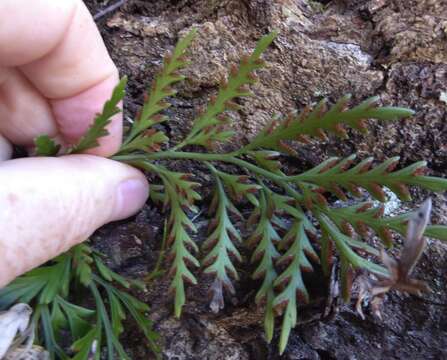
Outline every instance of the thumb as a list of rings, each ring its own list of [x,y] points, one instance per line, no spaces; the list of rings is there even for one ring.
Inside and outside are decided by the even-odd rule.
[[[74,155],[57,158],[25,158],[0,163],[0,288],[21,274],[47,261],[86,239],[99,227],[108,222],[123,219],[136,213],[144,204],[148,195],[148,185],[144,175],[134,168],[114,161],[90,155]]]

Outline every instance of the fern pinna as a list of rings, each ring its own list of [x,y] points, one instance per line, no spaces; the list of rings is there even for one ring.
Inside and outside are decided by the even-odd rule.
[[[282,162],[285,153],[294,157],[300,144],[326,140],[329,136],[348,137],[348,127],[366,134],[368,118],[389,121],[409,117],[414,113],[404,108],[380,106],[378,97],[371,98],[354,107],[350,107],[350,97],[346,96],[331,106],[324,99],[314,106],[282,117],[276,117],[245,145],[236,150],[224,153],[211,152],[217,142],[226,143],[234,136],[228,111],[238,111],[237,98],[251,95],[249,86],[257,82],[256,70],[266,65],[260,56],[276,38],[276,32],[264,36],[250,55],[244,55],[238,66],[232,65],[227,79],[223,79],[217,93],[195,119],[188,134],[180,143],[172,145],[159,124],[168,120],[164,112],[170,105],[167,99],[175,94],[174,85],[185,78],[179,73],[187,64],[185,57],[187,49],[196,34],[192,31],[180,40],[171,55],[165,57],[163,66],[146,94],[144,104],[134,120],[119,152],[113,158],[157,175],[161,181],[151,187],[151,199],[162,206],[167,213],[166,237],[168,275],[174,295],[174,314],[179,317],[186,300],[185,286],[197,284],[197,271],[200,267],[212,278],[210,306],[216,312],[224,307],[226,292],[235,293],[234,282],[238,280],[238,267],[246,261],[254,265],[253,278],[259,282],[259,288],[254,301],[265,309],[264,327],[267,341],[274,339],[275,318],[282,316],[279,344],[280,353],[285,350],[291,330],[297,323],[300,303],[306,303],[310,298],[302,275],[318,266],[328,275],[335,255],[340,258],[340,276],[342,293],[346,301],[350,299],[352,281],[356,270],[362,269],[381,277],[389,276],[388,269],[380,264],[379,251],[367,242],[374,233],[387,248],[392,245],[392,233],[404,234],[410,213],[392,217],[384,216],[383,207],[377,203],[387,201],[385,187],[405,201],[411,200],[409,186],[417,186],[432,191],[446,191],[447,179],[426,176],[426,163],[422,161],[400,169],[397,156],[378,164],[371,157],[359,161],[354,154],[345,158],[331,157],[315,167],[298,174],[284,174]],[[124,78],[89,131],[78,145],[69,150],[72,154],[96,146],[97,137],[106,135],[105,127],[124,94]],[[169,159],[203,162],[206,166],[215,184],[210,205],[201,203],[200,182],[191,174],[177,172],[169,169]],[[196,228],[192,220],[198,204],[209,209],[209,234],[200,247],[192,238]],[[36,142],[40,155],[54,153],[59,150],[51,139],[41,137]],[[447,227],[435,225],[426,227],[426,235],[447,241]],[[332,206],[336,197],[345,205],[350,198],[365,198],[368,193],[375,201],[359,201],[353,205]],[[245,222],[248,235],[244,237],[236,223]],[[218,164],[224,163],[240,170],[230,173]],[[242,246],[252,253],[249,259],[244,259],[240,251]],[[121,315],[118,307],[111,316],[117,324]],[[247,219],[240,210],[252,207],[251,216]],[[105,306],[100,304],[97,313],[104,312]],[[105,278],[96,283],[105,287]],[[95,298],[100,293],[92,288]],[[113,308],[114,300],[106,302]]]

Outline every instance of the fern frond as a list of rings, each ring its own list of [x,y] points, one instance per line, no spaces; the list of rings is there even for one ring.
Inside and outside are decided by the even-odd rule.
[[[408,220],[413,214],[413,212],[409,212],[396,216],[384,217],[384,206],[375,206],[370,202],[363,202],[355,205],[345,207],[323,210],[327,216],[331,219],[346,236],[353,237],[355,232],[359,237],[367,237],[371,229],[383,242],[387,247],[391,247],[393,242],[392,231],[404,236],[406,233],[406,224]],[[435,225],[429,225],[425,230],[425,236],[432,237],[442,240],[447,240],[447,226]]]
[[[388,272],[385,268],[361,257],[357,254],[355,250],[359,250],[377,256],[379,255],[379,251],[365,243],[351,238],[343,234],[327,216],[321,214],[317,216],[322,229],[328,236],[330,240],[334,242],[338,252],[342,258],[343,258],[356,269],[364,268],[380,276],[387,276]]]
[[[51,263],[37,269],[33,270],[18,278],[0,291],[0,309],[5,309],[17,302],[23,302],[36,305],[32,321],[38,326],[36,331],[43,333],[43,341],[46,348],[52,358],[69,359],[61,345],[73,341],[72,349],[78,352],[73,359],[87,360],[92,348],[93,341],[100,348],[101,339],[105,334],[109,351],[107,360],[113,360],[115,349],[119,353],[121,358],[130,359],[124,351],[119,339],[123,329],[123,321],[129,312],[145,336],[152,351],[159,352],[156,342],[159,336],[152,330],[152,323],[145,315],[148,310],[147,306],[118,288],[117,284],[127,289],[138,284],[124,278],[111,270],[101,261],[99,253],[92,251],[88,245],[82,244],[75,247],[70,251],[54,259]],[[76,293],[89,289],[96,300],[98,307],[94,310],[77,305],[70,297],[74,284],[81,284],[81,288],[77,287]],[[102,299],[97,286],[103,287],[108,295],[106,300]],[[62,337],[64,333],[69,333],[70,337]],[[106,311],[108,305],[111,311]]]
[[[232,66],[228,80],[223,79],[220,86],[217,96],[212,98],[205,111],[194,120],[192,129],[184,141],[174,148],[179,149],[187,145],[199,145],[210,146],[213,141],[223,141],[227,140],[232,136],[232,132],[225,132],[222,125],[228,123],[230,119],[222,114],[228,110],[236,110],[240,107],[232,101],[239,97],[249,96],[252,94],[246,86],[255,83],[257,79],[253,72],[265,65],[260,56],[272,42],[277,35],[274,31],[259,40],[256,48],[250,56],[246,56],[242,58],[239,68],[235,66]]]
[[[241,237],[238,230],[234,226],[230,217],[230,211],[240,218],[242,217],[228,198],[226,194],[220,177],[216,169],[209,165],[215,178],[216,184],[216,188],[210,211],[214,213],[214,217],[210,224],[210,234],[203,244],[202,248],[207,254],[202,262],[206,268],[203,272],[214,275],[214,285],[212,286],[213,296],[210,306],[213,311],[217,312],[224,307],[223,290],[223,286],[232,294],[236,293],[231,278],[238,280],[239,277],[231,259],[232,256],[242,263],[242,258],[232,239],[241,243]]]
[[[119,106],[125,95],[125,89],[127,82],[127,77],[123,77],[115,88],[110,99],[104,105],[102,112],[96,116],[93,123],[85,134],[75,146],[68,150],[68,153],[81,153],[93,148],[99,146],[98,139],[109,134],[107,128],[111,121],[113,116],[121,112],[121,108]]]
[[[119,153],[122,154],[135,150],[144,150],[151,144],[147,144],[148,140],[144,133],[147,129],[160,122],[166,121],[166,117],[159,114],[162,110],[164,110],[171,106],[165,99],[176,94],[176,91],[172,89],[172,85],[185,79],[186,78],[177,72],[186,66],[185,53],[196,35],[197,31],[193,29],[184,37],[180,39],[173,51],[172,55],[165,56],[162,69],[157,75],[146,95],[144,103],[132,126],[130,133],[126,138],[121,148]],[[163,138],[162,139],[160,134],[158,143],[164,143],[168,138]]]
[[[313,271],[313,267],[309,261],[308,257],[317,261],[318,257],[312,246],[306,233],[303,221],[296,221],[281,242],[280,246],[287,249],[286,253],[280,257],[277,262],[277,266],[286,266],[285,270],[281,272],[274,282],[274,287],[280,290],[274,299],[273,306],[276,312],[283,315],[283,319],[279,344],[279,349],[281,355],[283,353],[287,344],[291,329],[296,326],[297,320],[297,300],[306,303],[309,299],[308,293],[302,278],[302,271]]]
[[[244,153],[251,150],[264,148],[288,153],[291,151],[284,141],[297,141],[303,143],[308,143],[311,137],[315,137],[325,141],[327,137],[326,132],[333,133],[343,138],[347,138],[347,133],[343,126],[343,124],[361,131],[366,131],[366,119],[372,118],[382,120],[393,120],[408,117],[413,115],[413,111],[406,109],[394,107],[380,107],[377,105],[379,98],[375,97],[366,100],[357,106],[351,109],[346,109],[351,96],[347,95],[341,99],[327,111],[326,100],[322,100],[313,110],[306,109],[298,115],[291,114],[287,118],[280,120],[274,120],[268,125],[243,148],[239,152]]]
[[[196,232],[196,228],[189,218],[185,211],[186,210],[193,212],[197,211],[194,205],[194,201],[202,198],[193,188],[198,184],[189,181],[187,174],[178,173],[172,172],[161,167],[146,163],[146,169],[151,170],[155,169],[162,180],[164,185],[165,194],[164,199],[164,207],[169,209],[170,213],[168,218],[167,229],[168,233],[167,240],[167,244],[170,248],[168,258],[172,260],[171,268],[169,273],[172,278],[171,287],[175,294],[175,314],[179,318],[186,298],[185,291],[185,281],[192,284],[197,284],[197,280],[188,267],[188,265],[199,267],[199,261],[193,256],[192,252],[198,252],[198,247],[189,235],[188,231]]]
[[[351,166],[355,158],[355,154],[345,159],[331,158],[314,168],[299,175],[289,177],[289,181],[296,183],[305,183],[314,185],[320,190],[331,192],[342,200],[346,200],[346,196],[343,191],[343,188],[355,196],[361,195],[359,188],[365,189],[376,199],[382,202],[386,201],[385,193],[381,186],[386,186],[400,198],[406,201],[412,200],[407,185],[417,185],[428,190],[439,191],[447,190],[447,179],[424,176],[420,175],[426,167],[426,162],[422,161],[413,164],[400,170],[394,171],[399,161],[399,157],[393,157],[372,168],[373,158],[367,158],[356,165],[352,167]]]
[[[204,256],[205,272],[214,274],[212,307],[216,310],[223,307],[224,286],[231,291],[237,275],[232,256],[239,261],[243,260],[233,241],[241,241],[242,235],[230,214],[236,214],[239,203],[250,206],[252,213],[248,222],[251,232],[246,243],[252,250],[251,261],[257,265],[252,277],[263,280],[256,296],[256,303],[265,305],[264,325],[268,342],[273,338],[275,315],[283,314],[279,348],[284,352],[291,330],[297,323],[298,303],[307,301],[309,296],[301,274],[305,271],[313,271],[312,262],[320,262],[324,273],[329,274],[335,255],[340,259],[340,276],[343,298],[349,300],[354,270],[362,268],[381,277],[388,277],[388,270],[377,263],[380,251],[364,241],[371,229],[390,247],[392,243],[392,232],[404,234],[410,213],[392,217],[383,217],[382,207],[371,207],[369,202],[334,209],[329,193],[343,201],[364,195],[364,190],[382,202],[386,201],[384,186],[403,200],[410,200],[409,186],[417,186],[433,191],[447,191],[447,180],[424,175],[426,163],[422,161],[397,170],[398,156],[376,165],[370,157],[354,165],[355,155],[344,158],[330,158],[311,169],[295,175],[282,170],[281,155],[295,152],[295,142],[304,143],[318,139],[326,140],[329,133],[344,138],[348,136],[347,127],[363,132],[367,130],[366,119],[393,120],[411,116],[413,112],[407,109],[379,106],[377,97],[371,98],[352,108],[348,108],[349,96],[344,97],[331,107],[323,100],[313,108],[282,118],[278,116],[245,146],[230,153],[178,151],[188,145],[199,145],[211,149],[215,143],[228,141],[234,133],[227,128],[231,121],[225,112],[239,109],[234,99],[251,95],[248,86],[256,82],[255,71],[264,65],[260,55],[276,37],[275,32],[263,37],[251,55],[243,57],[239,67],[233,66],[227,79],[223,79],[217,94],[193,122],[192,129],[183,141],[165,150],[168,137],[155,125],[166,120],[161,112],[169,106],[165,99],[176,92],[170,87],[184,78],[177,73],[185,64],[185,52],[194,37],[194,30],[178,43],[171,55],[167,57],[118,155],[112,158],[158,175],[162,183],[151,185],[150,198],[169,211],[162,248],[167,244],[169,253],[171,288],[175,293],[175,315],[179,317],[185,302],[185,282],[196,284],[197,280],[191,269],[199,267],[198,248],[191,235],[197,231],[189,215],[198,211],[194,203],[202,198],[195,189],[199,184],[191,181],[191,175],[169,170],[165,163],[170,160],[190,160],[206,163],[215,179],[216,190],[210,209],[213,215],[210,226],[211,232],[202,248],[209,253]],[[41,321],[52,354],[62,354],[56,334],[62,329],[68,329],[76,336],[74,347],[78,352],[75,358],[85,360],[93,343],[105,346],[108,359],[116,353],[122,358],[128,358],[119,342],[125,319],[131,315],[145,335],[151,349],[156,349],[155,337],[149,320],[144,316],[147,306],[120,289],[135,285],[109,269],[99,254],[83,245],[57,259],[47,267],[20,278],[0,293],[0,304],[11,304],[18,299],[38,302],[36,315]],[[83,151],[98,145],[98,138],[107,135],[106,127],[124,95],[123,79],[86,135],[72,151]],[[70,278],[90,291],[96,303],[96,321],[82,309],[66,304]],[[46,136],[37,139],[39,154],[55,153],[57,145]],[[447,227],[439,225],[428,226],[424,234],[447,241]],[[230,164],[231,172],[217,168],[216,162]],[[319,243],[318,256],[309,239]],[[65,275],[61,282],[54,281],[56,273]],[[154,271],[159,274],[160,259]]]
[[[271,192],[266,188],[262,188],[260,195],[260,200],[259,207],[255,209],[250,218],[249,222],[253,223],[258,222],[256,227],[247,241],[247,245],[251,248],[255,247],[251,260],[252,263],[259,263],[252,276],[254,280],[263,278],[263,282],[256,295],[255,301],[259,305],[265,303],[264,327],[266,334],[266,338],[269,343],[272,340],[274,331],[274,316],[273,303],[275,295],[274,290],[273,283],[277,276],[274,263],[280,255],[276,247],[281,238],[275,228],[279,225],[285,227],[285,224],[281,224],[281,220],[275,216],[275,207],[274,202],[271,197]]]

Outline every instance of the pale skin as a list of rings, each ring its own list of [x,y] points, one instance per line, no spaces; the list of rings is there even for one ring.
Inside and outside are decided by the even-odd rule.
[[[83,155],[66,156],[58,158],[30,158],[11,160],[12,144],[31,147],[36,136],[44,134],[57,138],[64,146],[74,143],[87,129],[118,81],[118,71],[107,51],[90,13],[81,0],[0,0],[0,9],[0,288],[6,285],[16,277],[56,256],[89,237],[96,229],[107,222],[123,219],[136,213],[144,204],[148,195],[148,185],[143,174],[133,168],[105,158],[115,153],[120,146],[122,134],[122,115],[115,116],[109,128],[110,135],[101,139],[100,146]]]

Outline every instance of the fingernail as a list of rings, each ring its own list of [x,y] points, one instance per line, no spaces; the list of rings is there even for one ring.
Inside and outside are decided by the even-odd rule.
[[[139,179],[129,179],[122,182],[118,187],[117,192],[116,205],[115,210],[113,214],[113,221],[120,220],[124,219],[134,214],[143,207],[148,197],[149,188],[147,182]]]

